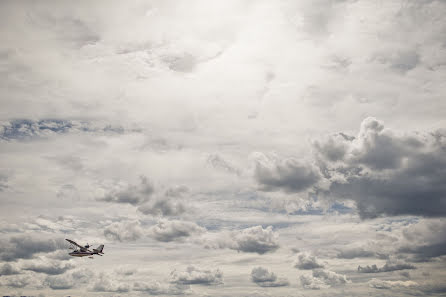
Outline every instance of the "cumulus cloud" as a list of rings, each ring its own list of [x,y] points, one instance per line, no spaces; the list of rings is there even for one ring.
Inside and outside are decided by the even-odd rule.
[[[147,215],[162,216],[176,216],[180,215],[186,211],[186,207],[182,201],[178,201],[171,199],[161,199],[157,200],[151,201],[138,207],[138,211],[142,212],[142,213]]]
[[[68,270],[73,269],[74,265],[70,262],[55,261],[49,260],[32,260],[29,262],[25,263],[22,267],[23,270],[27,270],[50,275],[55,275],[62,274]]]
[[[446,186],[443,181],[446,167],[446,136],[439,132],[429,134],[423,133],[401,134],[385,128],[383,123],[373,118],[366,118],[361,124],[360,130],[355,139],[337,136],[324,142],[317,142],[314,146],[321,170],[330,183],[328,195],[340,199],[351,199],[355,201],[360,214],[364,218],[371,218],[382,214],[391,215],[405,215],[444,216],[446,207]]]
[[[219,269],[213,270],[203,269],[192,266],[188,266],[185,271],[180,271],[174,270],[171,274],[171,281],[174,283],[184,285],[198,284],[205,285],[217,285],[223,283],[223,273]]]
[[[116,279],[113,275],[101,273],[101,274],[95,276],[95,279],[92,285],[91,290],[97,292],[116,292],[120,293],[129,292],[131,289],[131,285],[126,282],[123,282]]]
[[[102,198],[98,199],[101,201],[111,202],[118,203],[128,203],[132,205],[138,205],[147,201],[151,198],[150,197],[154,191],[154,188],[151,182],[144,176],[140,176],[140,180],[139,184],[133,185],[128,185],[122,188],[115,190],[113,190],[108,193]]]
[[[315,256],[312,256],[305,253],[302,253],[298,255],[297,259],[294,264],[294,267],[300,269],[305,270],[309,270],[319,268],[323,268],[324,266],[323,264],[319,263],[319,262]]]
[[[16,265],[10,264],[11,263],[6,263],[1,266],[0,267],[0,276],[9,275],[13,275],[18,274],[20,273],[20,269],[17,268]]]
[[[182,295],[186,293],[189,289],[189,285],[175,284],[166,284],[156,281],[152,282],[135,282],[133,285],[132,290],[140,292],[145,292],[151,295]]]
[[[388,262],[383,266],[378,268],[375,264],[371,266],[368,265],[364,267],[358,266],[358,269],[357,269],[359,273],[372,273],[387,272],[400,270],[411,269],[416,269],[416,267],[410,264],[401,262],[397,262],[395,263],[390,261],[386,261]]]
[[[332,271],[320,269],[316,269],[312,271],[312,275],[300,275],[300,282],[302,286],[307,289],[320,289],[329,288],[333,286],[337,286],[344,285],[351,282],[346,276],[336,273]]]
[[[411,261],[418,262],[425,262],[430,261],[434,258],[446,255],[446,222],[441,219],[431,219],[427,220],[423,220],[413,225],[406,227],[403,231],[403,242],[397,251],[400,253],[407,253],[412,255]]]
[[[206,229],[192,222],[183,221],[175,220],[160,220],[157,224],[151,227],[148,231],[150,236],[155,239],[159,241],[165,242],[176,241],[180,241],[190,236],[205,233]]]
[[[124,221],[120,222],[116,222],[109,225],[105,228],[103,232],[105,237],[113,240],[120,241],[134,241],[138,239],[143,235],[143,231],[140,225],[139,221]]]
[[[40,279],[27,274],[20,274],[18,275],[14,275],[4,276],[0,278],[0,286],[4,286],[14,288],[40,288],[42,287]]]
[[[262,190],[269,191],[284,190],[288,192],[300,192],[305,190],[317,183],[320,178],[320,174],[316,168],[310,164],[306,164],[294,159],[279,159],[273,156],[267,156],[261,153],[254,153],[255,169],[254,175],[256,180],[260,185]]]
[[[286,286],[290,284],[286,278],[278,278],[275,273],[271,272],[270,272],[266,269],[262,267],[257,267],[252,269],[251,274],[251,280],[258,285],[262,287],[275,287]]]
[[[75,282],[71,276],[67,275],[58,275],[56,276],[51,276],[47,277],[45,281],[46,285],[52,289],[57,290],[65,290],[73,288],[75,286]]]
[[[239,251],[254,253],[263,254],[277,250],[279,247],[278,238],[278,234],[274,232],[272,226],[268,226],[265,230],[262,226],[256,226],[248,228],[241,230],[232,232],[230,236],[230,241],[222,245]]]
[[[32,258],[35,254],[45,252],[52,252],[61,249],[65,248],[65,244],[63,239],[47,239],[35,237],[32,237],[28,235],[23,235],[21,236],[16,236],[12,237],[8,240],[5,240],[0,248],[0,259],[7,261],[13,261],[19,259],[28,259]]]
[[[401,287],[407,288],[408,287],[415,287],[419,284],[413,281],[396,281],[382,280],[374,278],[367,282],[368,283],[370,287],[378,289],[389,289]]]

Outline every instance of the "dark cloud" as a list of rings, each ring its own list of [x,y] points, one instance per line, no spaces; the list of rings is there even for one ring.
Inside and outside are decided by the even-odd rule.
[[[257,267],[252,269],[251,274],[251,280],[258,285],[262,287],[277,287],[290,285],[287,279],[283,278],[278,278],[275,273],[271,272],[270,272],[266,269],[261,267]]]
[[[47,253],[55,251],[59,249],[64,249],[66,246],[63,239],[47,239],[35,237],[35,238],[28,235],[12,237],[8,240],[3,241],[2,246],[0,246],[0,259],[7,261],[13,261],[19,259],[28,259],[32,258],[35,254],[43,252]]]
[[[37,137],[48,137],[53,135],[71,133],[115,133],[122,134],[127,130],[120,126],[113,126],[109,124],[95,123],[82,121],[53,119],[45,119],[36,121],[32,120],[20,119],[22,120],[14,120],[0,123],[0,139],[9,140],[20,140],[29,139]]]
[[[446,185],[444,181],[446,174],[446,137],[443,133],[401,135],[384,128],[383,123],[373,118],[367,118],[362,122],[360,131],[357,137],[352,140],[345,139],[341,137],[331,138],[323,143],[319,142],[314,146],[321,170],[326,178],[331,182],[327,195],[340,199],[351,199],[356,202],[361,218],[372,218],[383,214],[388,215],[408,215],[441,216],[446,215]],[[329,153],[336,150],[340,153]]]
[[[188,266],[186,271],[180,271],[174,270],[171,274],[171,281],[174,283],[184,285],[200,284],[201,285],[217,285],[223,283],[223,273],[219,269],[213,270],[202,269],[192,266]]]
[[[305,253],[300,253],[302,254],[299,254],[297,259],[295,262],[294,267],[300,269],[305,270],[309,270],[318,268],[322,268],[325,266],[320,263],[319,262],[315,256],[312,256]]]
[[[153,238],[159,241],[165,242],[174,241],[180,241],[190,236],[205,233],[206,229],[192,222],[181,221],[175,220],[160,220],[156,225],[152,226],[149,230],[149,235]]]
[[[256,180],[264,191],[272,191],[283,190],[289,192],[300,192],[305,190],[317,183],[319,181],[320,177],[318,170],[311,165],[302,163],[294,159],[288,159],[280,160],[276,158],[268,157],[262,154],[258,153],[256,157],[255,172],[254,172]]]
[[[0,276],[8,275],[12,275],[19,274],[20,272],[20,271],[16,266],[9,263],[6,263],[1,266],[0,267]]]
[[[121,189],[111,191],[102,198],[98,199],[98,200],[102,201],[118,203],[128,203],[134,205],[138,205],[145,202],[149,200],[154,191],[154,188],[151,182],[144,176],[140,176],[140,183],[136,185],[129,185]]]
[[[357,269],[359,273],[374,273],[387,272],[400,270],[411,269],[416,269],[416,267],[410,264],[406,263],[399,262],[393,263],[391,261],[387,261],[387,263],[383,266],[379,268],[375,265],[362,267],[363,266],[358,266],[358,269]]]
[[[299,279],[302,286],[306,289],[311,289],[316,290],[320,289],[329,288],[333,286],[337,286],[344,285],[351,282],[343,275],[339,274],[332,271],[320,269],[316,269],[312,271],[312,275],[301,275]]]
[[[55,275],[62,274],[68,270],[74,268],[73,264],[69,262],[64,262],[47,260],[47,261],[42,260],[38,260],[36,261],[32,261],[27,263],[23,265],[22,269],[25,270],[33,271],[38,273],[42,273],[50,275]]]
[[[134,241],[138,239],[143,235],[143,231],[140,225],[139,221],[125,221],[121,222],[116,222],[111,224],[105,228],[103,232],[104,236],[112,240],[121,241]]]

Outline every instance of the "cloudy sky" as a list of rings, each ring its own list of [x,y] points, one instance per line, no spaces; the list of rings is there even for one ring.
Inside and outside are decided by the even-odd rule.
[[[301,0],[297,1],[202,1],[82,1],[1,1],[0,16],[0,294],[5,295],[62,296],[139,296],[158,295],[283,297],[324,296],[446,296],[446,20],[446,1]],[[105,245],[104,257],[70,259],[66,237],[84,244]]]

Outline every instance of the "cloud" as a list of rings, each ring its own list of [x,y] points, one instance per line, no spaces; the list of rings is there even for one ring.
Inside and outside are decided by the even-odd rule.
[[[190,236],[205,233],[206,229],[192,222],[181,221],[175,220],[160,220],[157,224],[149,228],[149,236],[161,242],[180,241]]]
[[[446,222],[441,219],[431,219],[427,220],[424,220],[414,225],[406,227],[403,231],[403,244],[399,247],[398,252],[412,254],[411,260],[415,262],[423,262],[430,261],[434,258],[446,255]]]
[[[73,269],[74,265],[70,262],[53,261],[49,260],[46,261],[42,260],[31,260],[31,262],[29,262],[25,263],[22,267],[23,270],[27,270],[50,275],[55,275],[62,274],[68,270]]]
[[[375,264],[371,266],[366,266],[364,267],[358,266],[358,269],[357,269],[359,273],[372,273],[387,272],[400,270],[411,269],[416,269],[416,267],[410,264],[401,262],[393,263],[391,261],[387,261],[387,263],[382,267],[378,268]]]
[[[21,274],[19,275],[14,275],[4,276],[0,278],[0,286],[3,286],[15,288],[37,288],[41,287],[41,283],[39,279],[35,278],[30,275]]]
[[[150,182],[145,176],[140,176],[140,183],[136,185],[129,185],[123,188],[116,190],[111,191],[102,198],[97,200],[108,202],[121,203],[128,203],[132,205],[138,205],[145,202],[150,199],[150,197],[154,191],[154,187]]]
[[[180,271],[174,270],[171,274],[171,281],[174,283],[184,285],[200,284],[201,285],[218,285],[223,283],[223,273],[218,269],[214,270],[210,270],[198,268],[193,266],[188,266],[186,271]]]
[[[187,210],[183,202],[170,199],[161,199],[157,200],[151,201],[138,207],[138,211],[139,211],[146,215],[161,216],[177,216],[182,214]]]
[[[75,282],[73,278],[69,275],[58,275],[56,276],[50,276],[46,278],[45,283],[48,286],[52,289],[57,290],[65,290],[73,288],[75,286]]]
[[[39,121],[31,120],[15,120],[3,122],[0,122],[0,139],[9,140],[23,140],[41,137],[48,137],[56,135],[71,133],[116,133],[121,134],[126,130],[120,126],[113,126],[109,124],[87,122],[83,121],[50,119],[37,120]]]
[[[367,250],[361,247],[356,247],[358,248],[349,248],[341,250],[337,255],[337,258],[344,259],[362,258],[365,257],[372,257],[376,256],[376,253],[372,251]]]
[[[32,237],[28,235],[23,235],[21,236],[16,236],[12,237],[8,240],[5,240],[3,245],[0,248],[0,259],[7,261],[13,261],[19,259],[28,259],[32,258],[35,254],[44,252],[46,253],[56,251],[56,250],[65,248],[65,244],[63,239],[47,239],[39,237]]]
[[[252,269],[251,274],[251,280],[258,285],[262,287],[275,287],[286,286],[290,284],[286,278],[277,278],[277,277],[274,272],[270,272],[266,269],[261,267],[257,267]]]
[[[241,230],[232,232],[230,242],[224,244],[224,246],[240,251],[254,253],[263,254],[277,250],[279,248],[278,239],[278,235],[273,230],[272,226],[268,226],[265,230],[262,226],[256,226],[248,228]]]
[[[134,241],[140,238],[144,233],[140,225],[139,221],[124,221],[120,222],[116,222],[111,224],[105,228],[103,232],[104,236],[110,239],[122,242],[125,241]]]
[[[289,192],[300,192],[305,190],[317,183],[319,181],[320,177],[318,170],[311,165],[300,162],[294,159],[278,159],[271,156],[269,157],[260,153],[254,153],[255,165],[255,170],[254,175],[256,180],[260,185],[262,190],[267,191],[272,191],[283,190]]]
[[[302,254],[299,254],[297,259],[294,264],[294,267],[300,269],[305,270],[309,270],[318,268],[322,268],[325,266],[320,263],[319,262],[315,256],[312,256],[305,253],[300,253]]]
[[[314,146],[321,170],[330,183],[327,195],[340,199],[351,199],[355,201],[362,218],[370,218],[382,215],[408,215],[441,216],[446,215],[446,186],[442,180],[446,173],[446,155],[444,151],[446,147],[446,136],[439,132],[429,134],[425,133],[399,134],[385,128],[383,123],[373,118],[366,118],[361,124],[360,132],[354,139],[336,136],[322,143],[318,141]]]
[[[92,285],[91,290],[95,292],[116,292],[123,293],[131,291],[131,287],[128,283],[117,280],[116,280],[114,276],[107,274],[102,273],[100,274],[95,276],[95,279]]]
[[[389,289],[398,288],[417,287],[418,285],[419,284],[413,281],[394,281],[382,280],[374,278],[367,282],[368,283],[370,287],[378,289]]]
[[[0,267],[0,276],[8,275],[12,275],[19,274],[20,272],[20,271],[16,266],[9,263],[6,263],[1,266]]]
[[[146,292],[151,295],[181,295],[186,294],[189,289],[189,285],[173,284],[166,284],[155,281],[153,282],[135,282],[133,285],[132,290],[142,292]]]
[[[337,286],[344,285],[351,282],[345,276],[328,270],[316,269],[312,271],[312,275],[300,275],[300,281],[301,285],[306,289],[320,289],[329,288],[333,286]]]

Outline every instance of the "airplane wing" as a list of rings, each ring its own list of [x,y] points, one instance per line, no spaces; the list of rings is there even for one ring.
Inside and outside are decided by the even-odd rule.
[[[82,250],[85,250],[85,247],[83,247],[78,244],[74,241],[69,239],[67,239],[65,240],[69,242],[69,243],[74,245],[78,247]]]

